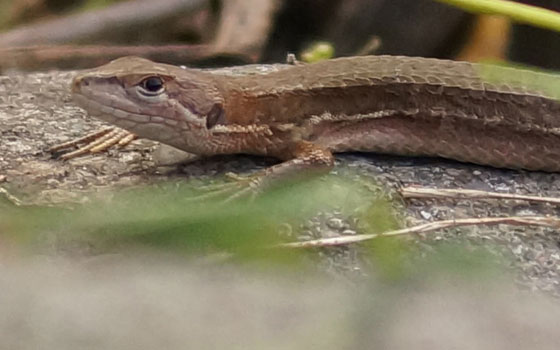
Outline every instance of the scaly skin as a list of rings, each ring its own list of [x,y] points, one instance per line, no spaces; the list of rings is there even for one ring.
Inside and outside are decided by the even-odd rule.
[[[306,169],[328,170],[333,164],[332,152],[359,151],[421,156],[437,156],[497,167],[560,172],[560,104],[551,93],[540,87],[558,79],[552,75],[508,68],[491,67],[467,63],[433,59],[387,56],[366,56],[335,59],[307,65],[298,65],[273,73],[235,76],[156,63],[138,57],[125,57],[77,76],[73,83],[74,99],[92,115],[143,137],[159,141],[195,154],[204,155],[244,153],[277,157],[285,162],[269,168],[265,173],[266,178],[281,177]],[[150,92],[146,87],[156,88],[162,83],[160,90]]]

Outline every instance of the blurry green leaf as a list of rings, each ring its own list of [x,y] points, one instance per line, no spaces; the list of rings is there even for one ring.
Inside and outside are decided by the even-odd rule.
[[[118,249],[128,246],[142,246],[188,253],[201,254],[220,252],[232,253],[239,258],[248,257],[255,258],[260,257],[270,259],[274,254],[278,259],[291,260],[296,251],[268,249],[280,242],[279,228],[286,223],[295,227],[318,211],[335,208],[351,212],[357,207],[364,207],[365,201],[369,200],[358,187],[333,176],[327,176],[307,181],[290,181],[276,187],[257,197],[254,201],[240,200],[224,203],[223,198],[205,199],[196,198],[204,194],[193,185],[186,183],[172,183],[113,193],[110,200],[100,200],[71,209],[39,207],[0,207],[0,226],[1,234],[25,245],[34,246],[46,235],[54,236],[59,243],[79,241],[87,242],[102,251]]]
[[[302,52],[301,57],[304,62],[311,63],[329,59],[334,57],[334,48],[331,43],[325,42],[317,42]]]
[[[433,252],[427,256],[421,258],[417,257],[415,264],[411,265],[409,275],[414,278],[421,278],[425,280],[430,280],[442,278],[449,276],[459,277],[462,279],[471,279],[492,278],[504,273],[504,268],[512,264],[506,260],[505,255],[500,256],[495,253],[501,249],[488,242],[483,246],[474,246],[465,241],[459,241],[453,242],[442,242],[438,245],[433,244]]]

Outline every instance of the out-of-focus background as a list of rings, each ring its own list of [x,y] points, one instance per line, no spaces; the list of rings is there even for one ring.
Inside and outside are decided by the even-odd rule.
[[[234,65],[284,63],[288,52],[307,62],[330,57],[375,54],[406,55],[489,62],[511,62],[557,70],[559,34],[494,15],[473,13],[433,0],[0,0],[0,349],[402,349],[557,349],[560,342],[560,241],[557,228],[501,225],[452,228],[423,234],[373,240],[361,244],[312,249],[278,248],[281,243],[380,232],[441,220],[496,216],[560,216],[556,204],[513,201],[404,199],[396,191],[403,185],[464,188],[557,197],[560,192],[559,174],[510,171],[448,161],[361,155],[342,155],[332,175],[314,182],[291,183],[250,203],[227,205],[215,200],[193,200],[204,186],[230,171],[245,173],[271,165],[272,161],[240,156],[220,158],[169,168],[153,162],[159,147],[143,139],[126,148],[64,162],[44,151],[49,147],[103,127],[102,122],[90,119],[71,102],[68,86],[76,70],[100,65],[120,56],[136,55],[163,62],[196,67],[217,67]],[[559,0],[516,1],[560,11]]]
[[[458,59],[472,61],[508,59],[520,63],[550,68],[558,67],[556,56],[559,41],[558,34],[526,25],[516,24],[501,16],[468,13],[452,6],[432,0],[161,0],[79,0],[75,1],[53,0],[1,0],[0,5],[0,68],[45,69],[52,67],[77,68],[94,66],[120,56],[133,54],[171,63],[211,66],[257,62],[284,62],[288,52],[300,55],[313,49],[317,43],[328,43],[335,56],[370,54],[386,54]],[[558,10],[560,4],[553,0],[526,0],[517,2]]]

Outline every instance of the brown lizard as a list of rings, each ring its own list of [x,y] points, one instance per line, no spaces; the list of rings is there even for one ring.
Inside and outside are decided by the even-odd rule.
[[[284,162],[267,169],[254,179],[270,179],[313,169],[328,171],[334,164],[332,152],[362,151],[414,156],[436,156],[497,167],[560,172],[560,103],[543,86],[545,82],[557,81],[553,75],[509,68],[494,67],[444,60],[390,56],[364,56],[329,60],[312,64],[296,65],[281,71],[255,75],[235,76],[162,64],[136,57],[125,57],[79,75],[73,80],[72,90],[76,102],[90,114],[142,137],[158,141],[192,153],[204,156],[241,153],[276,157]]]

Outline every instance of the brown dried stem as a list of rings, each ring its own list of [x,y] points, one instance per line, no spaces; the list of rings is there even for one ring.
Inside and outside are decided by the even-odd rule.
[[[437,221],[419,225],[403,229],[376,234],[367,234],[343,236],[313,240],[302,242],[296,242],[281,244],[276,247],[285,248],[310,248],[336,246],[351,244],[365,241],[380,237],[388,237],[405,235],[431,232],[436,230],[462,226],[479,225],[496,225],[500,224],[517,225],[531,225],[560,228],[560,218],[553,217],[533,216],[520,217],[513,216],[509,217],[502,217],[494,218],[490,217],[480,218],[473,218]]]
[[[555,204],[556,205],[560,204],[560,199],[558,198],[515,194],[492,192],[478,190],[460,189],[442,189],[419,187],[405,187],[399,190],[404,199],[413,198],[441,198],[464,199],[495,199],[518,200]]]

